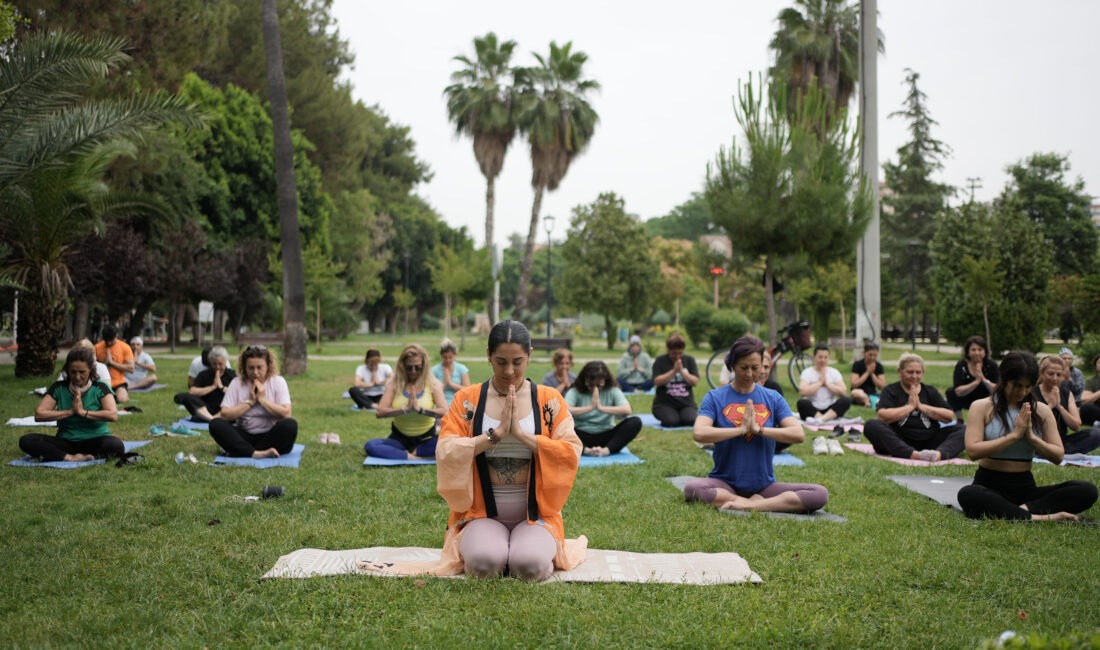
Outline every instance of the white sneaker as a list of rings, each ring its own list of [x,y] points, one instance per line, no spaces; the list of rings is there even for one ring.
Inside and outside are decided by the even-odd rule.
[[[844,455],[844,451],[839,441],[835,439],[828,439],[826,442],[828,454],[831,455]]]
[[[814,417],[810,417],[805,420],[805,423],[811,425],[820,425],[824,423],[820,418]]]
[[[817,436],[812,443],[813,455],[825,455],[829,453],[829,449],[828,440],[823,436]]]

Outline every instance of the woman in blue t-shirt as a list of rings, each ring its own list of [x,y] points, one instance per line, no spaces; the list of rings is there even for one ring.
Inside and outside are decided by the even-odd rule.
[[[720,509],[773,511],[778,512],[811,512],[822,508],[828,500],[828,490],[819,484],[776,483],[772,462],[777,442],[793,444],[804,441],[804,431],[781,395],[756,383],[764,353],[764,342],[752,336],[743,336],[735,342],[726,357],[725,364],[733,373],[733,382],[706,393],[694,425],[693,436],[698,443],[714,443],[714,468],[706,478],[691,480],[683,490],[687,501],[702,501]]]

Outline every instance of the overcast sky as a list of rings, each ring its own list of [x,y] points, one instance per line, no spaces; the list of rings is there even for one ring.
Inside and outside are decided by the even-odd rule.
[[[593,201],[600,192],[612,191],[624,198],[627,210],[645,219],[663,215],[702,189],[707,163],[740,133],[731,108],[738,82],[767,69],[771,59],[767,46],[775,31],[778,12],[793,3],[774,0],[635,0],[631,2],[561,0],[547,4],[499,0],[384,2],[334,0],[333,11],[342,37],[349,41],[358,63],[348,77],[356,98],[381,108],[393,121],[410,127],[418,156],[429,164],[435,177],[417,190],[452,227],[465,226],[477,242],[484,242],[485,181],[476,164],[469,138],[455,138],[442,93],[457,65],[452,56],[473,53],[472,39],[491,31],[518,42],[516,64],[534,64],[531,51],[546,52],[552,39],[587,53],[586,75],[603,86],[589,99],[601,118],[588,150],[574,161],[557,191],[544,195],[542,214],[556,215],[555,239],[563,238],[572,207]],[[940,179],[965,191],[970,177],[981,178],[975,197],[982,201],[998,195],[1007,181],[1004,167],[1040,150],[1069,155],[1072,177],[1083,177],[1089,194],[1100,195],[1100,145],[1096,124],[1100,108],[1095,33],[1100,21],[1100,3],[1092,0],[879,0],[879,24],[887,50],[878,62],[880,161],[896,160],[896,149],[909,139],[904,120],[886,116],[903,107],[905,67],[918,71],[932,117],[940,123],[932,134],[953,148]],[[496,239],[503,243],[511,232],[527,233],[533,195],[528,147],[519,137],[510,148],[496,186]]]

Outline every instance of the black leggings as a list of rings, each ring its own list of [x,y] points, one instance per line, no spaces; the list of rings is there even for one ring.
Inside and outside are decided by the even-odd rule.
[[[216,443],[231,457],[252,457],[253,452],[275,448],[280,455],[292,452],[297,437],[298,425],[295,419],[291,418],[280,419],[268,432],[254,433],[248,432],[223,419],[217,418],[210,422],[209,430]]]
[[[66,454],[91,454],[98,458],[122,456],[125,452],[124,444],[120,439],[110,435],[75,441],[70,441],[46,434],[31,433],[23,435],[19,441],[20,449],[30,456],[48,462],[63,461]]]
[[[189,393],[181,393],[175,394],[174,399],[175,403],[184,406],[189,413],[192,419],[198,421],[204,419],[197,415],[198,410],[204,408],[212,415],[217,414],[220,410],[220,402],[213,406],[205,401],[200,397]]]
[[[611,429],[601,433],[591,433],[576,429],[576,433],[582,442],[585,448],[598,447],[606,447],[612,455],[618,453],[632,441],[639,432],[642,426],[641,419],[635,416],[629,416],[618,423]]]
[[[693,425],[698,413],[697,406],[693,404],[688,406],[680,407],[668,404],[654,404],[652,408],[652,413],[659,421],[662,427],[670,428],[685,427],[689,427]]]
[[[378,403],[381,399],[382,395],[371,395],[367,394],[366,389],[358,387],[351,387],[348,392],[350,397],[360,409],[370,409],[375,408]]]
[[[846,396],[841,396],[837,400],[827,407],[819,410],[814,407],[811,400],[807,398],[798,399],[796,405],[800,418],[804,421],[812,417],[816,417],[819,413],[823,414],[829,410],[833,410],[838,418],[843,416],[850,408],[852,404],[851,398]]]
[[[1050,514],[1060,512],[1080,513],[1092,507],[1098,497],[1097,487],[1090,482],[1074,480],[1047,486],[1037,486],[1030,471],[1015,473],[997,471],[978,467],[973,484],[961,488],[957,496],[960,506],[969,518],[994,518],[1016,520],[1030,520],[1033,514]]]

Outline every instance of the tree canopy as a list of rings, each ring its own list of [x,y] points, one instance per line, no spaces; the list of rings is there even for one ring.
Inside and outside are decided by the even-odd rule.
[[[649,236],[637,218],[626,213],[623,199],[612,193],[602,193],[593,203],[574,208],[570,223],[569,235],[560,247],[565,269],[560,283],[555,286],[555,295],[565,304],[577,309],[604,315],[608,334],[608,349],[614,345],[614,319],[641,320],[648,316],[651,305],[652,279],[657,270],[657,263],[650,255]]]

